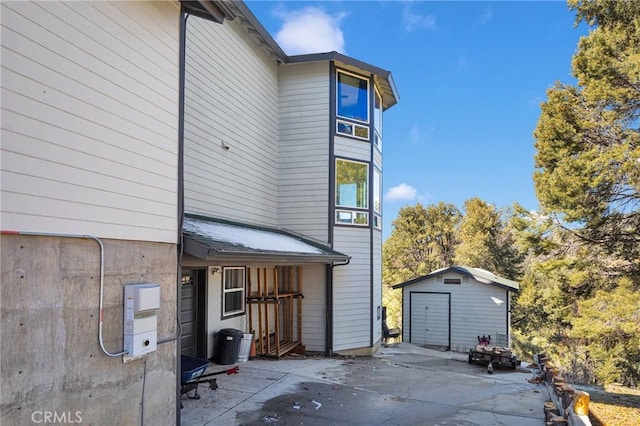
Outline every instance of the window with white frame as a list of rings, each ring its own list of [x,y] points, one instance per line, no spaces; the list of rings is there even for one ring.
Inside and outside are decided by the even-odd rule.
[[[341,120],[337,120],[336,132],[342,135],[350,136],[356,138],[365,140],[369,140],[369,126],[360,125],[353,123]]]
[[[365,123],[369,123],[369,80],[343,71],[337,71],[337,116]]]
[[[373,203],[374,219],[373,224],[375,228],[381,229],[382,224],[381,218],[382,184],[382,176],[381,171],[374,167],[373,184]]]
[[[368,225],[368,200],[369,194],[368,190],[369,166],[367,163],[342,159],[336,159],[336,223],[345,224]]]
[[[379,92],[376,87],[375,91],[374,102],[374,115],[373,119],[374,127],[374,144],[381,152],[382,148],[382,98]]]
[[[224,267],[223,272],[222,299],[222,318],[245,314],[245,273],[246,271],[244,267]]]

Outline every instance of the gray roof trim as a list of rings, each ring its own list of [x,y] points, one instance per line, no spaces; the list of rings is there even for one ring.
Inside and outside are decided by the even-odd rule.
[[[391,72],[337,52],[331,52],[288,56],[281,48],[264,27],[253,14],[243,1],[210,0],[224,10],[234,8],[234,15],[240,17],[244,27],[256,40],[263,48],[272,54],[275,58],[283,63],[293,64],[300,63],[322,61],[336,61],[362,70],[372,74],[378,79],[377,83],[383,90],[383,101],[385,110],[397,104],[399,97],[397,89],[394,81]],[[228,19],[234,19],[229,16]]]
[[[391,73],[390,72],[375,66],[342,54],[335,51],[330,52],[289,56],[288,63],[296,63],[320,61],[328,61],[332,60],[342,62],[348,65],[351,65],[385,78],[389,77]]]
[[[235,18],[235,16],[222,9],[219,5],[210,0],[180,0],[180,2],[187,13],[218,23],[222,24],[226,18],[231,20]]]
[[[192,214],[185,214],[183,233],[185,253],[200,259],[208,261],[216,261],[258,263],[276,263],[283,264],[320,263],[329,264],[335,262],[345,262],[349,260],[349,256],[333,250],[327,246],[311,239],[292,232],[280,229],[246,224]],[[307,247],[307,251],[296,251],[276,249],[253,248],[239,241],[222,240],[202,231],[188,230],[190,223],[196,222],[239,230],[271,238],[290,241],[293,245]]]
[[[252,34],[251,30],[255,31],[254,36],[258,38],[262,45],[272,52],[281,62],[287,62],[287,56],[285,53],[264,27],[253,14],[243,1],[235,1],[231,2],[222,0],[214,0],[218,3],[222,3],[227,5],[231,4],[235,7],[246,23],[243,22],[243,26]]]
[[[393,289],[402,288],[427,279],[452,272],[471,277],[477,281],[483,283],[496,286],[513,292],[519,292],[519,283],[505,278],[499,277],[485,270],[477,268],[473,268],[465,266],[453,266],[448,268],[444,268],[399,284],[392,286]]]
[[[395,83],[392,76],[391,72],[351,57],[345,55],[335,51],[331,52],[288,56],[286,62],[294,64],[297,63],[326,61],[334,61],[363,70],[372,74],[385,83],[387,95],[391,95],[392,98],[389,102],[385,102],[385,110],[398,103],[399,97]],[[385,95],[383,101],[390,100]]]

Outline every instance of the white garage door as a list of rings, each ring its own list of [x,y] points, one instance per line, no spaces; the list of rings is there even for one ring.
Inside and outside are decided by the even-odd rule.
[[[411,343],[428,345],[443,346],[450,347],[449,336],[449,306],[450,294],[434,293],[415,293],[411,292],[410,297],[411,312],[410,337]]]

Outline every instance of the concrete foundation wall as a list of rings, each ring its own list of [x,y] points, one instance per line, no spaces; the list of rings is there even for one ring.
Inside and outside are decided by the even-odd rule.
[[[1,283],[0,287],[1,343],[1,413],[0,422],[3,426],[42,423],[46,416],[57,416],[58,423],[76,423],[98,425],[126,425],[141,424],[141,414],[144,407],[144,424],[176,424],[176,341],[160,344],[157,351],[148,355],[145,380],[145,359],[139,359],[123,365],[121,356],[109,357],[102,352],[98,341],[100,266],[100,251],[96,240],[86,239],[1,235]],[[103,334],[105,347],[110,353],[120,352],[123,347],[123,285],[142,281],[161,284],[161,307],[158,313],[158,341],[176,334],[176,246],[172,244],[109,240],[103,240],[105,262]],[[142,403],[144,382],[144,405]]]

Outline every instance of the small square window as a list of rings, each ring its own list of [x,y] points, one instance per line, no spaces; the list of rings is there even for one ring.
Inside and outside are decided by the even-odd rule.
[[[337,132],[343,134],[351,136],[353,133],[353,124],[341,121],[337,121]]]
[[[336,224],[363,225],[368,225],[368,213],[366,212],[347,211],[341,210],[336,210]]]
[[[337,211],[337,222],[340,223],[351,224],[352,222],[352,212],[341,211]]]
[[[356,125],[354,131],[354,136],[360,138],[365,139],[369,139],[369,128],[367,127]]]
[[[368,225],[368,214],[363,212],[355,212],[355,214],[354,223],[360,225]]]

